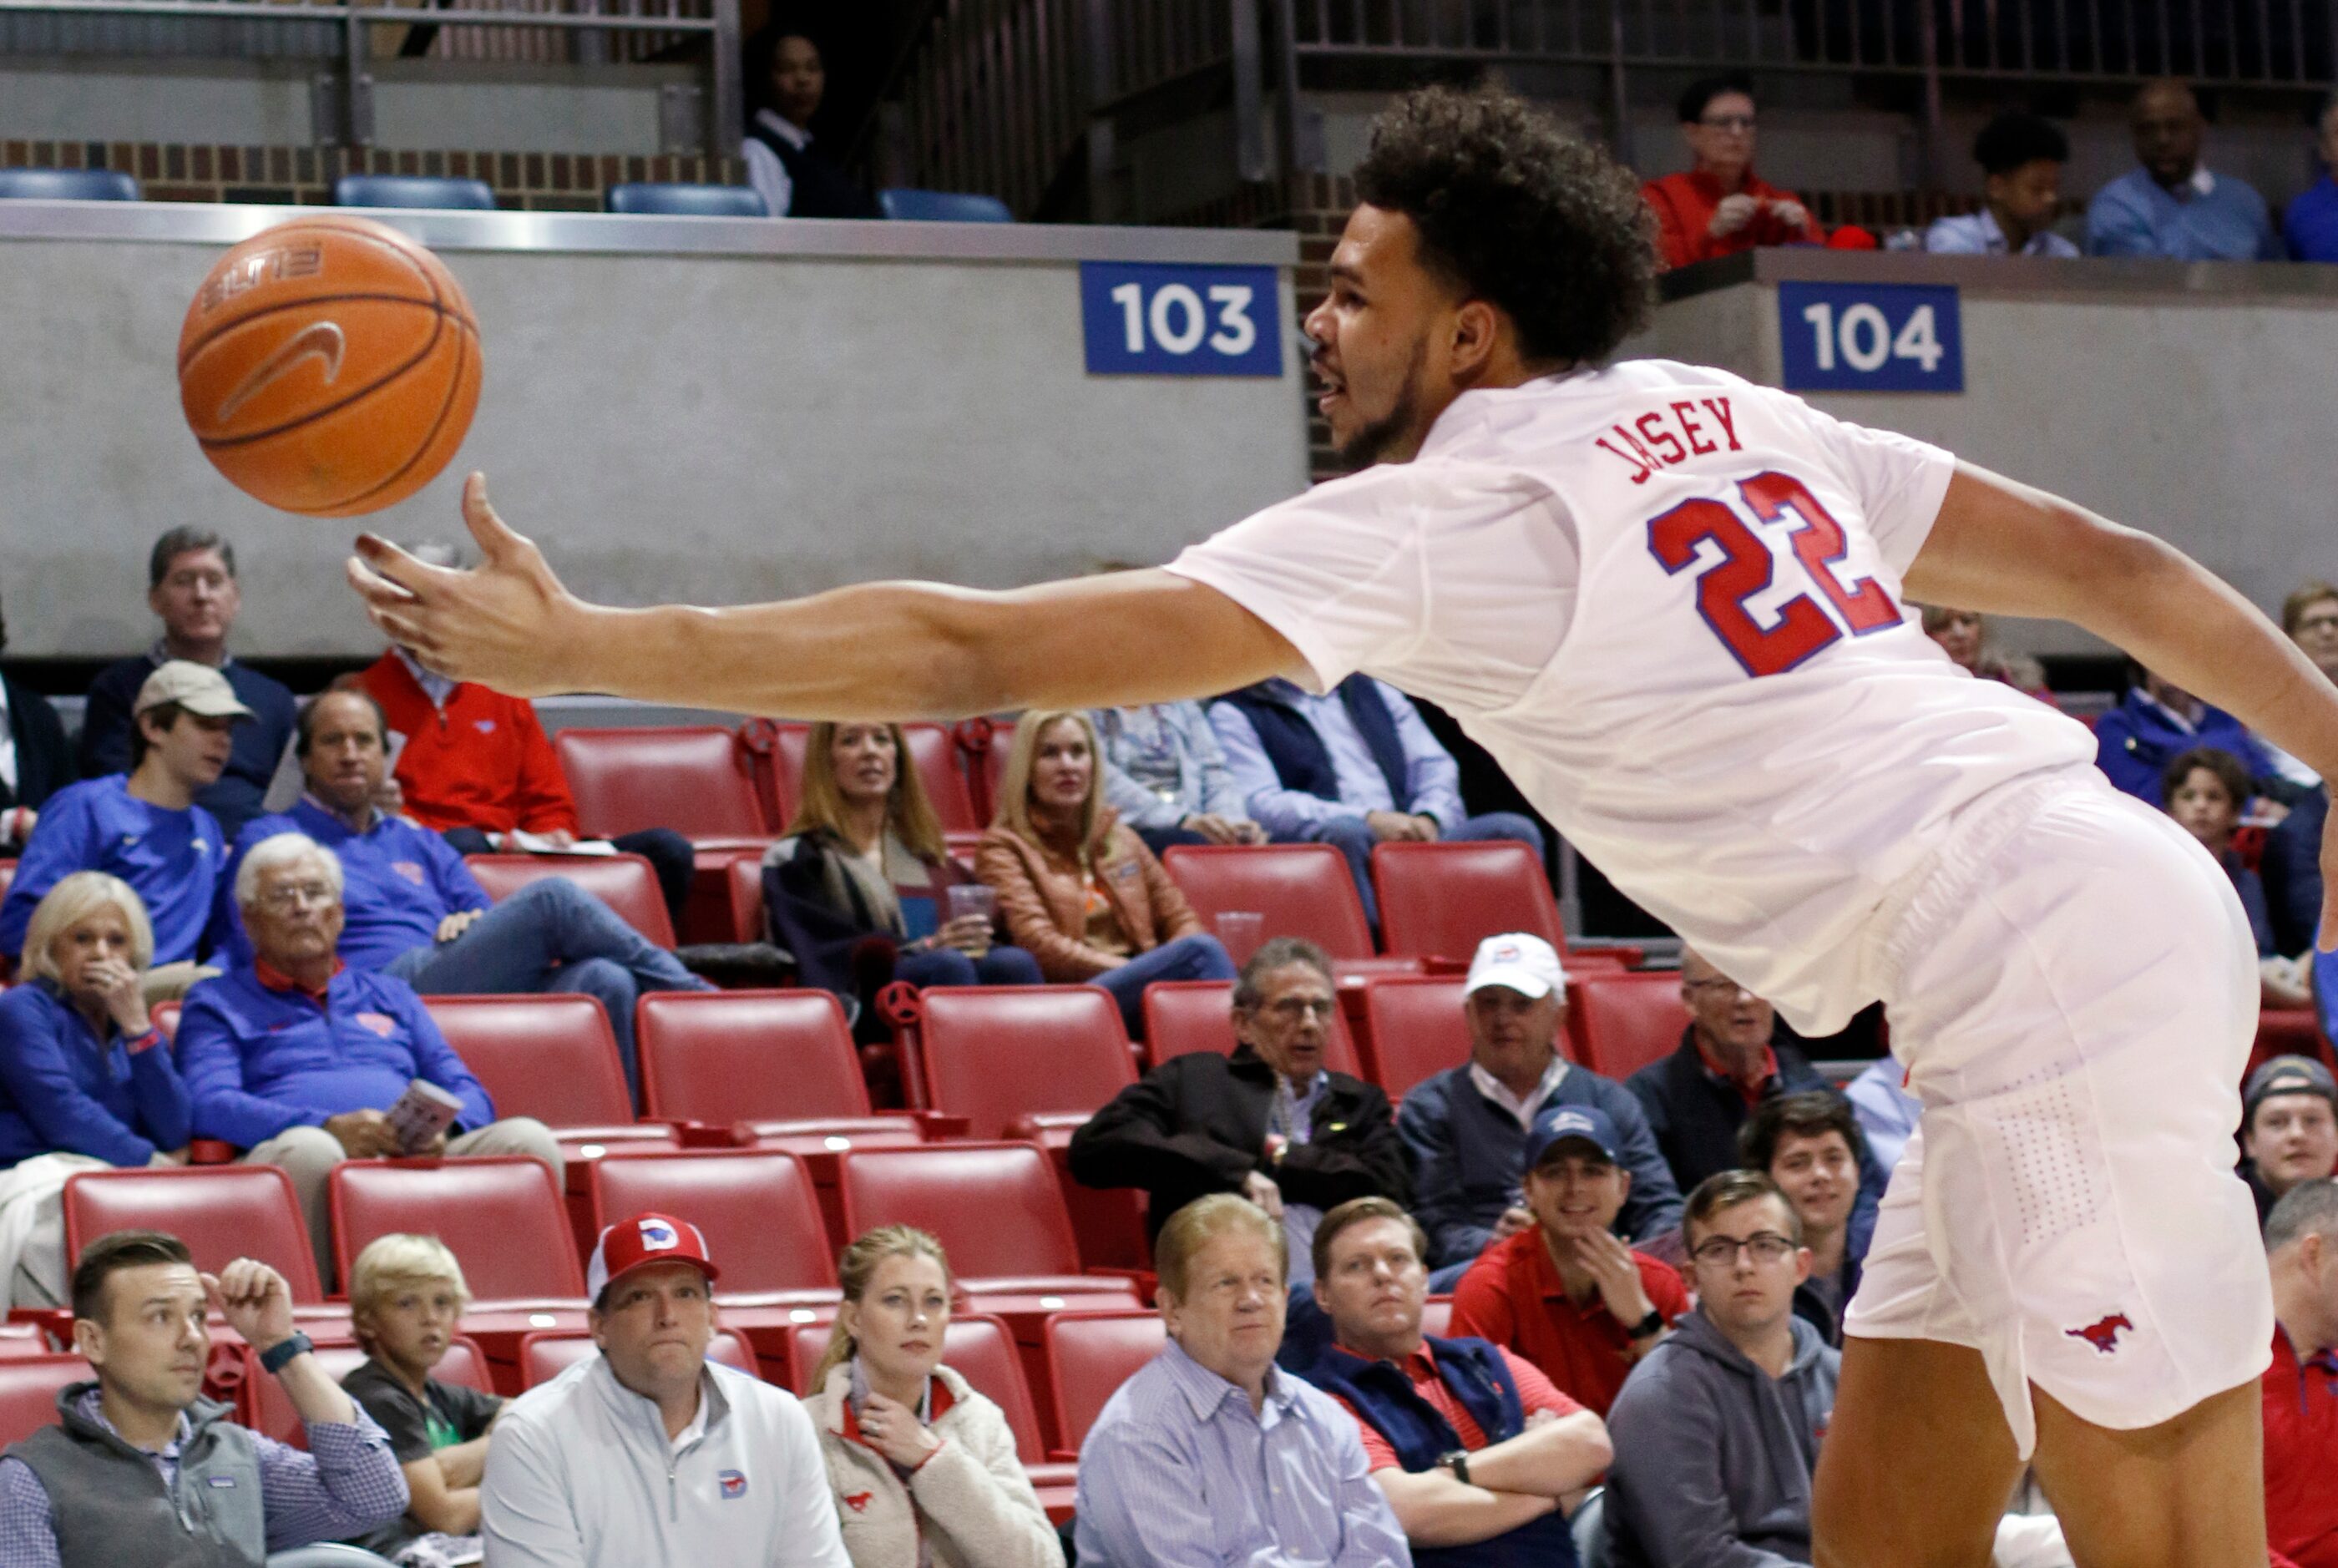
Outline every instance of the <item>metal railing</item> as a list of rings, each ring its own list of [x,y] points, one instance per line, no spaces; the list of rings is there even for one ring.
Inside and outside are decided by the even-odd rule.
[[[595,64],[646,59],[704,38],[709,151],[720,153],[736,141],[742,122],[738,0],[443,0],[439,6],[343,0],[0,0],[0,43],[7,53],[180,54],[315,59],[334,64],[330,111],[318,115],[318,138],[362,146],[372,142],[371,66],[378,31],[398,30],[388,53],[423,57]]]

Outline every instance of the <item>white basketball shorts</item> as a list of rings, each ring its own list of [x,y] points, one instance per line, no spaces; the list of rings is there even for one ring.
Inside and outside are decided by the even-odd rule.
[[[1845,1332],[1860,1338],[1921,1338],[1979,1350],[2024,1459],[2034,1448],[2033,1383],[2086,1421],[2121,1430],[2157,1425],[2213,1395],[2257,1379],[2267,1364],[2273,1325],[2267,1271],[2250,1194],[2234,1172],[2240,1082],[2254,1034],[2260,981],[2247,921],[2227,876],[2181,828],[2088,772],[2009,785],[1968,808],[1939,851],[1884,901],[1862,958],[1922,1111],[1919,1132],[1893,1172]]]

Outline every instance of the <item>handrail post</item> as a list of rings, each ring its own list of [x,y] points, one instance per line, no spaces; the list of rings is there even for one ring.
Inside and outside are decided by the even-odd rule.
[[[712,30],[709,70],[707,156],[712,160],[720,160],[742,137],[744,123],[741,27],[738,0],[712,0]]]
[[[371,145],[374,134],[370,75],[367,69],[368,35],[355,0],[343,0],[343,74],[339,137],[343,144],[355,148]]]
[[[1112,188],[1116,151],[1114,121],[1102,108],[1115,97],[1113,0],[1086,0],[1085,9],[1087,78],[1088,220],[1092,223],[1111,223],[1120,216]]]
[[[1233,89],[1237,178],[1247,183],[1262,183],[1270,178],[1265,117],[1261,18],[1256,0],[1229,0],[1231,31]]]

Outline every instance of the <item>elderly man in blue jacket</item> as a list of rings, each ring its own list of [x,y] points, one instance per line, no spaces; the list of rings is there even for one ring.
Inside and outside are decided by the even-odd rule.
[[[498,1120],[489,1096],[445,1040],[411,985],[393,976],[345,966],[335,952],[343,924],[343,874],[337,857],[305,836],[286,832],[250,848],[238,867],[234,894],[253,949],[252,960],[191,992],[176,1039],[181,1069],[193,1103],[194,1133],[241,1146],[245,1162],[279,1165],[290,1176],[316,1248],[320,1280],[332,1279],[326,1187],[332,1167],[343,1159],[418,1153],[530,1155],[550,1166],[556,1186],[565,1183],[565,1165],[551,1131],[530,1117]],[[447,1092],[461,1102],[451,1127],[425,1149],[405,1149],[388,1112],[418,1078]]]

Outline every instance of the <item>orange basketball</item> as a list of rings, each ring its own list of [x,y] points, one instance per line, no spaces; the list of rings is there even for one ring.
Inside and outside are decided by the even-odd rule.
[[[337,213],[293,220],[265,230],[228,250],[206,278],[185,318],[178,352],[182,408],[207,457],[231,483],[263,503],[294,513],[335,517],[375,512],[411,495],[444,468],[464,439],[477,400],[482,364],[476,325],[468,300],[441,261],[423,246],[378,221]]]

